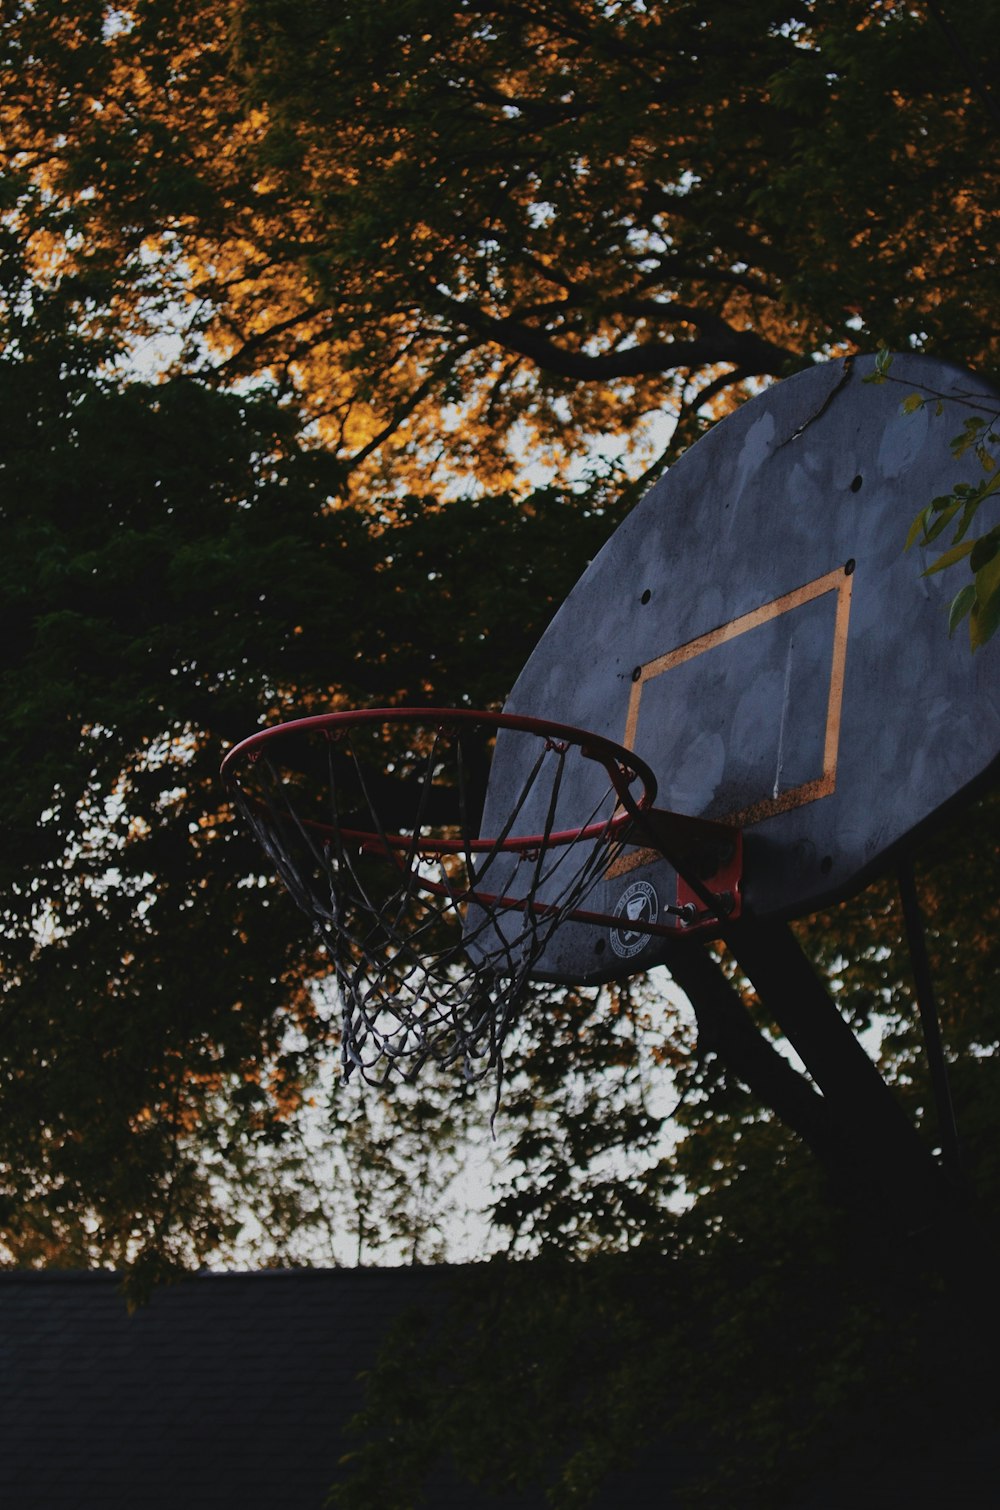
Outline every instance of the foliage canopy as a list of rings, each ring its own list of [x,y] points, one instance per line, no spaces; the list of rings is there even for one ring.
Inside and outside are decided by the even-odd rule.
[[[512,482],[512,463],[526,443],[560,467],[599,438],[628,436],[634,457],[644,422],[679,413],[688,440],[698,412],[718,413],[755,385],[818,356],[876,345],[933,350],[986,370],[996,366],[996,159],[988,60],[959,39],[984,34],[982,9],[954,0],[945,23],[939,6],[852,0],[834,6],[757,0],[714,14],[687,0],[649,7],[626,0],[558,0],[500,5],[434,0],[348,5],[327,0],[143,0],[113,6],[91,3],[14,6],[3,29],[0,120],[11,167],[6,199],[40,281],[76,276],[84,316],[104,307],[129,335],[182,326],[185,360],[225,381],[264,374],[300,403],[345,471],[419,488],[469,474],[489,488]]]

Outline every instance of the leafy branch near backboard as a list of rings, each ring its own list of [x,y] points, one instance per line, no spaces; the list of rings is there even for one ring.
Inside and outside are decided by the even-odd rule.
[[[1000,491],[1000,475],[995,450],[1000,440],[997,428],[1000,412],[988,417],[970,417],[950,445],[956,458],[972,449],[984,473],[978,484],[958,483],[951,493],[933,499],[915,520],[906,545],[931,543],[954,522],[955,528],[951,544],[928,570],[928,574],[941,571],[966,559],[974,580],[964,585],[953,599],[949,617],[950,633],[968,616],[970,644],[974,651],[989,640],[1000,626],[1000,525],[994,525],[979,535],[968,536],[981,505]]]
[[[996,454],[1000,443],[1000,408],[993,407],[989,395],[977,394],[960,401],[980,411],[967,417],[960,432],[949,440],[950,450],[956,460],[971,452],[978,462],[983,476],[975,483],[961,480],[949,492],[931,499],[914,518],[904,548],[932,545],[953,526],[950,542],[923,575],[931,575],[966,561],[974,579],[959,590],[952,601],[949,614],[949,634],[967,617],[971,649],[975,651],[992,638],[1000,625],[1000,524],[993,525],[979,534],[969,534],[983,504],[1000,494],[1000,468]],[[903,400],[902,411],[909,414],[931,406],[938,417],[943,411],[943,396],[927,389],[912,392]],[[892,355],[883,348],[878,354],[875,372],[864,381],[878,383],[891,380]]]

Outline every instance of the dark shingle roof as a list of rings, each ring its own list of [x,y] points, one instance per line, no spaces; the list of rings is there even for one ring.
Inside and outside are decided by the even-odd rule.
[[[372,1364],[386,1326],[405,1308],[434,1301],[449,1277],[446,1269],[380,1269],[199,1275],[159,1291],[148,1305],[129,1315],[111,1273],[0,1273],[0,1505],[18,1510],[128,1506],[140,1510],[219,1510],[230,1505],[245,1510],[320,1510],[346,1448],[343,1425],[362,1400],[358,1374]]]

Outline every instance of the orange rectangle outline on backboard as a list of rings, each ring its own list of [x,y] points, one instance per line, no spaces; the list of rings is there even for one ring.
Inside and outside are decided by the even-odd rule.
[[[817,777],[770,798],[765,798],[740,811],[720,817],[715,821],[745,827],[831,794],[835,790],[851,597],[853,563],[849,563],[722,625],[642,665],[630,693],[623,745],[634,751],[643,685],[681,664],[692,659],[802,605],[835,590],[838,596],[834,627],[831,669],[825,731],[822,773]],[[616,861],[607,873],[609,877],[654,861],[660,857],[654,850],[641,849]]]

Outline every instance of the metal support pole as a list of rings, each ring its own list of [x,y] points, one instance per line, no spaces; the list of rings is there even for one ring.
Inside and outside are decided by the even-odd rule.
[[[904,920],[913,973],[915,995],[924,1035],[939,1128],[943,1162],[957,1178],[962,1172],[961,1150],[944,1054],[935,994],[930,968],[912,861],[908,855],[902,854],[898,860],[897,873]]]

